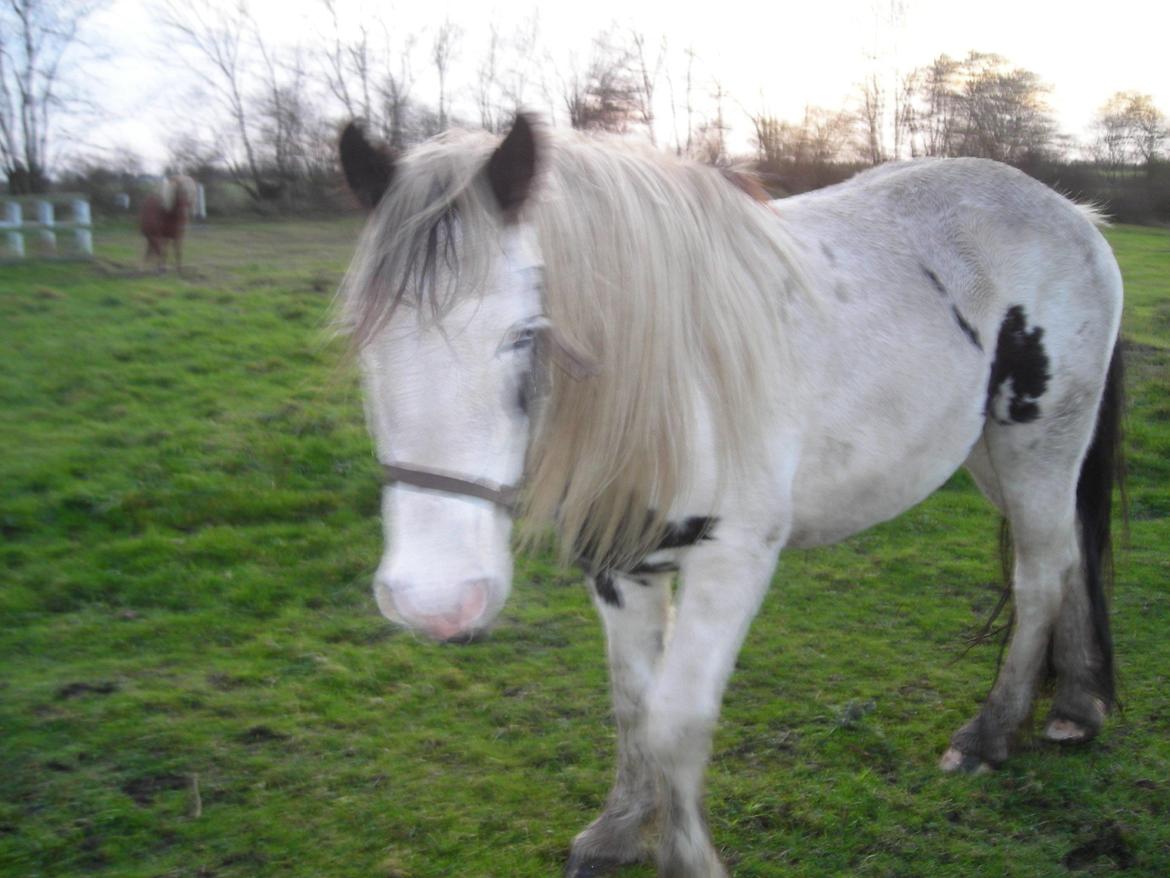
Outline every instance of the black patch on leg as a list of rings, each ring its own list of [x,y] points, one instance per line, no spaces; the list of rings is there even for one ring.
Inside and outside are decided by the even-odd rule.
[[[678,571],[675,560],[647,561],[648,557],[660,551],[685,548],[707,540],[714,539],[713,532],[720,519],[712,516],[691,516],[680,522],[667,522],[658,541],[649,547],[641,557],[624,562],[611,558],[598,558],[592,544],[587,542],[577,554],[577,562],[586,573],[595,578],[595,587],[600,598],[613,606],[621,606],[621,598],[611,577],[611,571],[616,569],[631,575],[644,575]],[[641,526],[648,537],[654,520],[654,512],[648,511]]]
[[[632,575],[645,575],[678,572],[678,565],[672,561],[662,561],[658,562],[641,562],[629,571]]]
[[[664,533],[654,551],[660,550],[687,547],[713,538],[712,533],[718,521],[717,517],[697,516],[691,516],[680,523],[668,522]]]
[[[966,335],[968,339],[978,350],[982,351],[983,348],[979,334],[965,319],[956,306],[952,305],[952,313],[955,320],[961,331]]]
[[[1000,423],[1028,423],[1038,419],[1040,411],[1037,401],[1046,391],[1050,378],[1048,357],[1042,343],[1044,328],[1037,326],[1028,330],[1026,315],[1021,305],[1010,308],[1000,328],[988,386],[986,410],[989,415],[994,412],[994,403],[997,396],[1006,390],[1005,385],[1010,381],[1012,394],[1008,404],[1008,419]]]
[[[614,607],[619,608],[623,606],[621,597],[613,578],[609,571],[599,571],[594,578],[595,588],[599,598],[607,604]]]

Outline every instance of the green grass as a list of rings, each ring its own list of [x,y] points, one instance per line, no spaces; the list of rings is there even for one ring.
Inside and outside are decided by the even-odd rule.
[[[492,638],[465,648],[431,645],[382,623],[368,589],[380,549],[378,482],[355,384],[323,330],[328,303],[358,230],[355,221],[225,225],[193,230],[187,246],[189,277],[137,275],[138,240],[125,228],[98,230],[98,262],[0,267],[0,875],[25,876],[311,876],[556,876],[573,835],[595,815],[609,786],[613,746],[601,636],[579,576],[540,558],[521,559],[511,602]],[[737,876],[942,876],[1103,874],[1170,875],[1170,612],[1166,600],[1170,558],[1170,233],[1120,227],[1109,232],[1126,275],[1130,367],[1131,546],[1120,556],[1114,622],[1126,710],[1090,748],[1064,751],[1030,740],[1001,772],[976,778],[939,776],[934,765],[951,732],[975,711],[994,674],[994,646],[958,655],[998,596],[997,520],[963,475],[906,516],[830,549],[788,554],[738,664],[715,745],[708,795],[713,834]]]

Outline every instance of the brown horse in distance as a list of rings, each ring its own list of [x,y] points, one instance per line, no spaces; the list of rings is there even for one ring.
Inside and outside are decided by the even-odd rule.
[[[168,178],[161,185],[158,192],[146,197],[140,211],[140,229],[147,243],[143,259],[144,270],[152,257],[156,258],[158,270],[164,272],[166,264],[166,246],[168,241],[173,243],[176,271],[181,272],[181,244],[183,235],[196,195],[196,184],[192,178],[180,175]]]

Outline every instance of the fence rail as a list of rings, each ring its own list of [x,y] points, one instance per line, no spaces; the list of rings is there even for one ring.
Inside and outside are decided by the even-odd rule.
[[[87,259],[93,256],[92,222],[90,204],[84,196],[73,194],[51,194],[34,196],[0,196],[0,260],[13,261],[30,257]],[[71,220],[58,219],[57,207],[64,207],[69,213]]]

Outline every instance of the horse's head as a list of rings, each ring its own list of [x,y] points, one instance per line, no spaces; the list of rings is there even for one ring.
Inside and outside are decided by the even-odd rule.
[[[164,210],[169,211],[178,211],[185,216],[193,209],[197,196],[197,185],[191,177],[186,175],[173,175],[163,180],[159,187],[158,193]]]
[[[382,494],[385,546],[373,587],[382,614],[440,640],[466,638],[485,628],[495,618],[511,589],[512,498],[522,477],[530,430],[530,403],[536,379],[538,339],[547,324],[542,312],[541,264],[532,233],[518,216],[535,171],[536,143],[530,123],[520,116],[509,135],[495,149],[480,142],[463,164],[444,162],[453,147],[439,141],[397,158],[371,144],[357,125],[347,127],[340,143],[341,162],[351,190],[373,211],[343,288],[342,309],[359,349],[369,427],[387,479]]]

